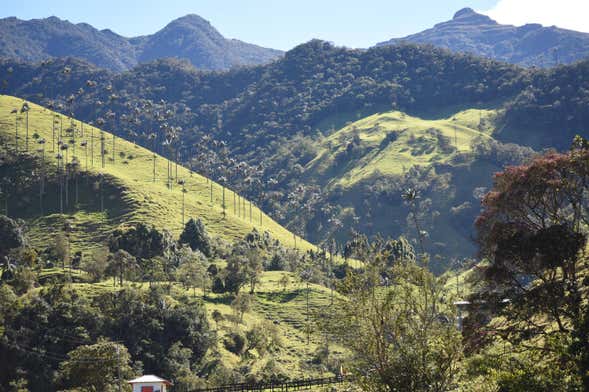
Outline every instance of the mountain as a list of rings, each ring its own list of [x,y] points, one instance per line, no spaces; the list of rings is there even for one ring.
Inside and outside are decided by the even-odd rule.
[[[21,224],[26,224],[26,245],[36,270],[19,295],[29,294],[33,300],[24,299],[17,318],[5,312],[8,275],[2,261],[0,293],[0,390],[4,391],[13,377],[23,377],[21,369],[30,369],[26,390],[36,392],[62,390],[54,376],[62,359],[77,346],[95,343],[105,337],[123,342],[146,372],[174,376],[164,361],[171,345],[182,343],[184,363],[193,363],[190,373],[202,365],[210,386],[248,380],[295,379],[324,377],[336,373],[336,366],[328,369],[320,363],[310,363],[309,356],[325,344],[324,335],[310,331],[309,313],[328,308],[339,295],[327,287],[327,279],[318,278],[323,272],[313,265],[311,280],[302,290],[297,267],[310,261],[307,251],[316,247],[300,239],[265,215],[243,198],[238,199],[244,208],[234,209],[234,192],[179,165],[171,189],[167,184],[168,162],[165,158],[105,131],[31,103],[27,112],[16,116],[22,125],[15,129],[13,108],[23,106],[23,99],[0,94],[0,226],[3,230],[0,252],[12,246],[5,243],[6,214]],[[151,236],[150,246],[136,246],[132,253],[144,252],[124,274],[124,284],[115,286],[96,261],[101,255],[108,256],[111,237],[136,227],[147,227]],[[260,261],[255,287],[248,296],[252,302],[238,314],[230,304],[223,281],[233,249],[249,250],[250,245]],[[114,327],[105,320],[107,309],[98,305],[112,303],[112,296],[134,298],[135,309],[147,316],[139,338],[135,327]],[[177,243],[184,215],[202,220],[212,249],[208,259]],[[64,267],[54,250],[66,227],[69,270]],[[114,312],[113,320],[139,320],[139,314],[128,309]],[[160,323],[148,323],[154,317],[150,307],[155,302],[166,312]],[[188,264],[204,268],[200,276],[183,274]],[[195,383],[188,385],[178,377],[175,388],[194,391]],[[329,348],[337,356],[348,351],[333,341]],[[247,346],[235,346],[228,343],[247,336]],[[159,235],[165,237],[171,253],[164,254]],[[175,266],[165,270],[170,280],[164,282],[164,259]],[[62,313],[65,300],[76,311]],[[225,215],[222,205],[224,196],[229,200]],[[40,351],[22,350],[33,345]],[[247,370],[242,364],[247,359]]]
[[[455,52],[471,53],[480,56],[524,66],[548,67],[560,64],[568,64],[589,57],[589,34],[563,29],[553,26],[546,27],[539,24],[527,24],[522,26],[502,25],[485,15],[480,14],[468,7],[457,11],[452,20],[436,24],[433,28],[401,38],[395,38],[385,42],[378,43],[377,46],[393,45],[403,42],[409,42],[423,44],[428,44],[449,49]]]
[[[57,113],[31,103],[27,117],[30,124],[27,131],[16,128],[17,135],[12,134],[15,128],[9,125],[15,116],[9,113],[13,108],[22,106],[23,101],[15,97],[0,95],[0,140],[16,143],[18,151],[38,149],[36,140],[45,139],[45,162],[53,171],[60,163],[52,153],[60,149],[59,139],[70,135],[71,158],[77,160],[79,167],[87,177],[85,182],[76,188],[80,200],[65,205],[65,211],[72,215],[76,224],[71,237],[74,246],[83,249],[100,240],[104,241],[117,226],[144,223],[179,234],[183,228],[182,217],[198,217],[203,220],[211,234],[227,241],[234,241],[242,238],[254,228],[261,233],[266,232],[286,246],[313,249],[312,245],[301,239],[297,241],[291,233],[263,213],[255,204],[243,198],[235,192],[181,166],[175,168],[175,179],[184,181],[184,185],[168,187],[167,176],[168,160],[132,143],[88,124],[73,119],[71,129],[76,129],[78,141],[85,140],[85,147],[76,147],[76,135],[66,130],[60,131],[54,122],[60,118]],[[53,192],[57,185],[49,180],[42,211],[38,209],[38,200],[31,198],[33,183],[13,188],[15,192],[5,201],[10,215],[34,221],[33,240],[35,244],[51,241],[47,237],[59,228],[60,221],[53,218],[60,212],[59,201]],[[99,176],[108,196],[101,201],[93,185]],[[99,147],[103,143],[108,144],[109,155],[103,158]],[[234,208],[236,199],[240,202],[239,209]],[[14,184],[17,180],[9,180],[8,176],[3,179]],[[101,204],[108,213],[103,215]],[[102,230],[95,230],[99,224]]]
[[[281,51],[265,48],[233,39],[226,39],[207,21],[196,15],[188,15],[173,21],[161,30],[152,35],[128,38],[119,35],[109,30],[98,30],[88,24],[82,23],[76,24],[54,17],[25,21],[12,17],[0,19],[0,57],[4,57],[31,62],[38,62],[56,57],[76,57],[87,61],[100,67],[115,71],[125,71],[142,62],[168,57],[186,59],[198,68],[208,70],[225,70],[235,66],[267,63],[281,56]]]
[[[67,107],[67,97],[74,95],[73,111],[78,118],[95,121],[110,109],[119,114],[113,126],[117,134],[164,153],[164,132],[141,108],[158,106],[163,100],[174,115],[167,124],[181,129],[177,143],[181,161],[214,178],[227,180],[251,200],[258,200],[264,211],[284,225],[316,243],[335,238],[340,244],[349,239],[350,231],[416,238],[410,211],[401,196],[404,187],[416,188],[420,193],[419,221],[428,236],[425,249],[442,262],[436,264],[442,270],[449,259],[472,256],[474,251],[472,222],[479,212],[480,194],[492,184],[492,175],[506,166],[526,161],[532,152],[547,148],[568,149],[574,134],[588,135],[589,123],[589,61],[547,69],[526,69],[513,65],[432,47],[406,44],[351,51],[320,41],[312,41],[287,52],[283,58],[265,66],[240,68],[225,72],[201,72],[169,59],[143,64],[121,75],[94,68],[80,61],[59,59],[44,66],[6,60],[0,62],[7,93],[49,105]],[[242,161],[263,171],[263,187],[253,186],[249,174],[234,170],[227,176],[217,156],[227,154],[232,158],[231,168],[240,168]],[[154,147],[147,137],[152,131],[160,135]],[[86,89],[86,80],[95,80],[98,86]],[[223,149],[211,145],[211,139],[223,143]],[[73,70],[68,76],[60,71],[67,66]]]

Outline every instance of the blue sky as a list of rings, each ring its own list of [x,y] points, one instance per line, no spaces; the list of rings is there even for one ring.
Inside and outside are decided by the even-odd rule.
[[[189,13],[195,13],[210,21],[224,36],[262,45],[285,50],[316,37],[351,47],[369,47],[380,41],[413,33],[430,27],[434,24],[451,18],[458,9],[468,7],[487,13],[503,23],[522,24],[528,22],[536,22],[589,31],[589,23],[584,19],[589,13],[589,0],[477,0],[471,1],[455,0],[234,0],[60,0],[26,0],[6,2],[0,10],[0,17],[16,16],[22,19],[40,18],[54,15],[72,22],[87,22],[98,28],[108,28],[124,36],[133,36],[153,33],[174,19]]]

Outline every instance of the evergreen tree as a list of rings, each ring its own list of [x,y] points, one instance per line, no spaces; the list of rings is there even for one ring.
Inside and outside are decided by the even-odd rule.
[[[212,255],[211,246],[211,240],[201,219],[197,219],[191,218],[186,224],[184,229],[178,241],[183,244],[188,244],[192,250],[200,250],[205,256],[209,257]]]

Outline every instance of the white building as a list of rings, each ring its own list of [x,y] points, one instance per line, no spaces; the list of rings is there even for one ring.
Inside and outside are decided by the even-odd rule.
[[[132,385],[132,392],[168,392],[168,387],[173,384],[169,381],[161,378],[154,375],[145,375],[138,378],[128,381],[128,383]]]

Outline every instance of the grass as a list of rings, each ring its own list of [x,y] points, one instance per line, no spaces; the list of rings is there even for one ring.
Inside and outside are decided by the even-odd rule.
[[[167,170],[168,160],[158,155],[156,159],[156,179],[153,179],[153,152],[116,136],[114,163],[112,158],[113,140],[111,133],[105,132],[106,166],[101,167],[100,146],[101,130],[75,120],[76,148],[70,148],[69,157],[77,156],[81,171],[90,176],[104,175],[112,187],[116,188],[116,200],[107,200],[106,204],[112,208],[102,212],[83,208],[68,211],[67,216],[74,225],[73,239],[74,247],[82,248],[95,245],[97,237],[102,239],[115,227],[122,224],[126,225],[141,222],[153,225],[159,229],[167,229],[177,236],[183,228],[182,215],[182,190],[177,181],[181,179],[185,181],[185,221],[190,217],[201,218],[212,235],[231,241],[240,238],[255,228],[261,232],[266,231],[285,246],[295,247],[295,238],[293,234],[273,220],[257,207],[229,189],[225,190],[226,217],[222,213],[222,186],[178,164],[177,175],[170,190],[167,185]],[[52,132],[55,113],[36,104],[28,103],[30,107],[29,118],[29,150],[36,154],[39,146],[32,137],[35,133],[46,140],[45,148],[47,161],[56,166],[57,138],[53,139]],[[24,101],[15,97],[0,95],[0,136],[13,149],[15,145],[15,115],[9,112],[14,108],[19,109]],[[39,214],[27,215],[33,241],[39,243],[46,242],[48,236],[60,229],[64,218],[61,214]],[[21,151],[25,146],[25,115],[19,114],[19,136],[18,143]],[[314,248],[312,244],[297,237],[296,247],[302,250]],[[61,115],[64,130],[69,126],[71,119]],[[234,210],[234,199],[241,201],[242,209]],[[79,145],[83,139],[88,145],[86,150]],[[211,201],[211,183],[214,195]]]
[[[456,155],[470,152],[472,143],[478,136],[484,139],[492,137],[498,112],[490,109],[467,109],[442,119],[426,119],[410,116],[402,112],[393,111],[374,114],[349,124],[326,138],[322,144],[322,151],[307,167],[307,175],[314,173],[331,186],[338,185],[349,188],[361,181],[376,175],[396,176],[401,175],[414,166],[426,166],[438,163],[450,163]],[[347,146],[355,139],[360,141],[350,152],[346,152]]]
[[[261,368],[271,359],[278,363],[291,379],[334,376],[329,371],[311,363],[314,354],[318,347],[325,342],[325,337],[318,332],[312,319],[307,324],[306,315],[306,285],[302,284],[292,273],[279,271],[264,272],[254,295],[254,302],[251,310],[245,314],[242,323],[236,323],[234,314],[230,304],[231,298],[224,294],[216,294],[208,292],[204,299],[202,289],[185,289],[178,283],[173,283],[170,293],[172,303],[185,296],[190,303],[204,302],[210,325],[217,333],[216,349],[209,351],[210,360],[216,351],[225,366],[233,368],[249,365],[254,373]],[[261,356],[256,353],[249,357],[240,357],[225,349],[223,342],[226,335],[238,329],[242,333],[263,322],[271,322],[278,331],[282,344],[277,350]],[[56,267],[40,271],[40,276],[46,279],[72,276],[75,280],[70,285],[82,295],[89,298],[119,290],[119,286],[113,286],[113,280],[109,279],[96,283],[80,283],[84,278],[85,273],[75,270],[71,271]],[[330,289],[314,284],[309,284],[309,308],[311,313],[316,312],[330,305],[331,297]],[[332,342],[330,346],[331,357],[342,359],[348,354],[346,350]],[[147,290],[150,284],[146,282],[124,282],[124,287],[131,287],[141,290]],[[284,288],[278,283],[285,273],[289,278],[289,284]],[[223,315],[223,320],[215,322],[212,315],[216,311]],[[156,282],[155,285],[168,285],[163,282]],[[29,298],[39,288],[27,294]],[[250,288],[245,286],[242,290],[246,292]],[[307,330],[309,330],[309,340],[307,343]]]

